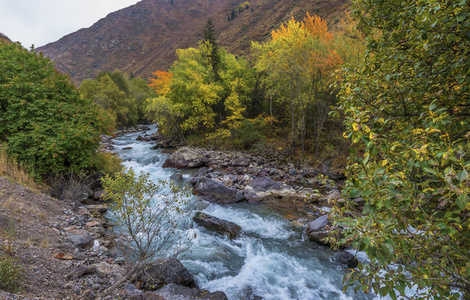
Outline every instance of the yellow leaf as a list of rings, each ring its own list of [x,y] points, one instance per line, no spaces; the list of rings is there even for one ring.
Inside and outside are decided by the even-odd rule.
[[[359,129],[359,125],[356,123],[355,122],[352,126],[354,131],[358,131]]]
[[[384,166],[388,164],[388,160],[383,160],[382,162],[382,166]]]

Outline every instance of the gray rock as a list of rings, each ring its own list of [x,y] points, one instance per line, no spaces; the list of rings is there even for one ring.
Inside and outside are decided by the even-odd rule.
[[[176,284],[191,288],[198,288],[193,276],[178,260],[174,259],[169,259],[164,262],[160,263],[154,263],[149,266],[140,272],[137,277],[137,281],[140,283],[140,287],[144,290],[151,291],[159,289],[166,285],[173,283]]]
[[[203,167],[199,169],[196,174],[195,177],[204,177],[208,172],[207,173],[207,168],[205,167]]]
[[[222,204],[229,204],[237,202],[244,200],[243,193],[234,189],[230,188],[226,186],[222,183],[218,181],[204,177],[202,177],[196,184],[193,191],[197,195],[202,195],[203,199],[213,203]]]
[[[310,240],[323,245],[329,245],[328,243],[324,241],[324,238],[328,237],[330,233],[329,227],[332,225],[328,219],[328,215],[324,215],[309,223],[306,230],[307,230],[307,235],[309,236]]]
[[[171,300],[183,300],[190,299],[213,300],[228,300],[227,296],[222,292],[218,291],[211,293],[205,290],[200,290],[177,285],[175,284],[170,284],[157,291],[152,293],[152,294],[164,297],[160,299]],[[158,297],[154,299],[159,299]]]
[[[246,199],[250,202],[260,202],[267,199],[281,199],[285,197],[291,197],[295,194],[295,190],[291,187],[285,184],[280,183],[275,181],[268,177],[260,177],[250,181],[246,186],[244,194]]]
[[[357,267],[358,263],[358,261],[356,257],[352,254],[346,251],[342,251],[338,253],[335,256],[336,261],[349,267],[349,268],[353,268]]]
[[[107,212],[108,208],[106,205],[86,205],[85,207],[88,211],[96,213],[103,213]]]
[[[182,179],[183,178],[182,174],[174,174],[169,178],[174,181],[178,181]]]
[[[206,228],[217,232],[226,235],[230,239],[235,239],[240,235],[241,231],[241,227],[238,225],[232,222],[220,219],[216,217],[206,214],[202,212],[197,212],[193,217],[193,219],[197,224]]]
[[[203,166],[207,164],[208,159],[200,153],[194,150],[187,147],[182,147],[175,152],[167,158],[162,167],[165,168],[169,167],[181,169],[188,168],[194,168]]]
[[[242,157],[234,159],[231,163],[231,166],[236,167],[248,167],[250,164],[250,159]]]
[[[67,232],[67,236],[71,241],[73,245],[80,249],[86,250],[86,249],[90,248],[93,244],[93,237],[87,231],[73,230],[75,231],[71,231]]]
[[[103,201],[103,197],[105,193],[105,190],[103,189],[99,189],[93,192],[93,199],[99,201]]]

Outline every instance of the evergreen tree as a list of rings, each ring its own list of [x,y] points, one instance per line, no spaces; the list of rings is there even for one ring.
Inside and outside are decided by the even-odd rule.
[[[209,18],[205,26],[203,35],[204,37],[204,41],[210,45],[211,49],[209,56],[209,61],[210,65],[211,65],[215,80],[218,81],[220,78],[218,73],[220,58],[218,51],[218,46],[215,35],[215,28],[211,18]]]

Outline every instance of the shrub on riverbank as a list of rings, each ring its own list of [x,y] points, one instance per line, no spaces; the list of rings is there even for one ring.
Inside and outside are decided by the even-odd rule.
[[[27,166],[36,179],[40,179],[45,175],[52,172],[70,172],[79,173],[85,170],[93,170],[92,159],[98,149],[100,141],[100,134],[108,131],[110,125],[109,120],[103,117],[99,107],[88,100],[81,98],[79,92],[67,76],[57,71],[50,60],[35,52],[27,50],[19,44],[0,44],[0,143],[5,145],[8,156]]]

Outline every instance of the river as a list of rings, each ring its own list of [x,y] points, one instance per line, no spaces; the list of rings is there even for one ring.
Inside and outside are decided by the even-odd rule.
[[[304,300],[311,299],[378,299],[374,295],[359,293],[355,294],[350,288],[346,293],[342,293],[342,278],[346,268],[334,260],[334,253],[326,247],[315,244],[307,239],[304,233],[305,229],[296,227],[287,220],[263,205],[240,203],[224,206],[207,203],[194,195],[185,208],[188,211],[202,211],[216,217],[237,223],[244,230],[240,238],[231,241],[224,236],[197,226],[192,222],[186,229],[190,235],[196,234],[191,250],[181,261],[186,268],[194,275],[201,289],[225,292],[230,300],[247,299],[285,300],[294,299]],[[137,132],[114,138],[116,152],[120,155],[126,168],[132,168],[137,172],[148,172],[152,180],[169,180],[174,173],[182,173],[184,184],[188,184],[194,171],[188,170],[162,169],[162,165],[168,155],[152,149],[153,144],[146,142],[136,141],[136,137],[145,133]],[[157,131],[153,125],[146,135]],[[122,150],[127,147],[133,147],[129,150]]]

